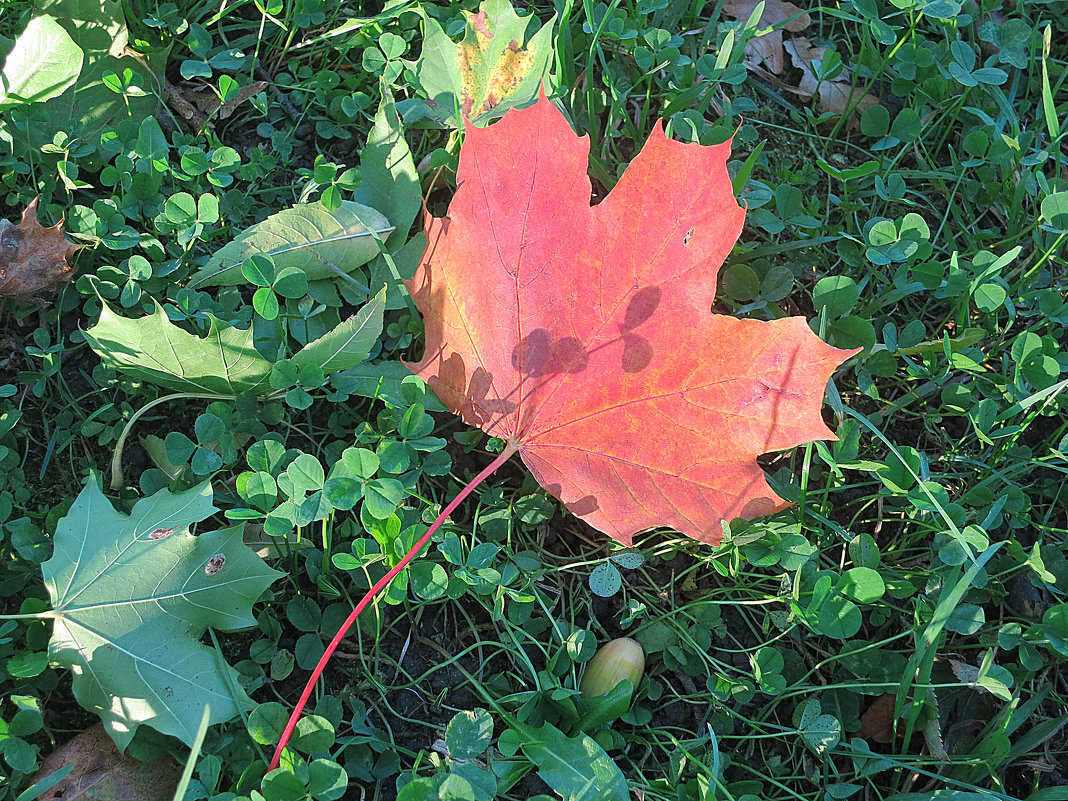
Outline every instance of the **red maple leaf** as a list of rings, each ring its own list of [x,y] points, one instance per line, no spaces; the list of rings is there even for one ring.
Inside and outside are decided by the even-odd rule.
[[[592,525],[629,546],[634,532],[668,526],[710,544],[720,541],[723,520],[771,513],[787,505],[769,488],[755,457],[820,438],[834,438],[820,414],[825,385],[835,368],[853,352],[831,348],[812,333],[803,317],[764,322],[711,314],[717,272],[741,230],[744,213],[735,200],[725,166],[730,144],[708,147],[668,141],[659,124],[607,199],[591,209],[586,144],[544,96],[528,110],[509,110],[502,120],[482,130],[468,124],[458,166],[458,187],[446,218],[427,217],[428,248],[409,287],[426,323],[426,355],[414,369],[453,412],[509,445],[461,490],[402,559],[367,592],[339,628],[309,678],[280,737],[269,769],[274,769],[328,660],[363,609],[415,556],[459,503],[516,451],[541,484]]]
[[[832,348],[812,333],[803,317],[760,322],[711,313],[717,272],[741,230],[745,212],[736,202],[725,166],[731,144],[708,147],[668,140],[659,123],[609,196],[592,208],[587,170],[588,139],[577,135],[544,95],[532,108],[509,111],[501,121],[484,129],[468,126],[447,218],[427,218],[428,249],[409,287],[426,323],[426,356],[413,367],[452,412],[515,447],[540,484],[591,525],[628,545],[637,531],[664,525],[711,544],[720,541],[723,520],[769,514],[787,505],[768,486],[756,456],[833,436],[820,417],[825,385],[836,367],[853,352]]]

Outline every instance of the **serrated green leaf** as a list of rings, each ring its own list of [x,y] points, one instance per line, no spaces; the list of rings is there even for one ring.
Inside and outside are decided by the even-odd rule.
[[[503,115],[508,108],[525,106],[535,100],[543,83],[548,83],[552,52],[551,39],[556,15],[535,32],[539,22],[534,14],[519,18],[508,0],[483,0],[477,13],[465,12],[467,23],[463,40],[457,46],[433,17],[425,17],[425,36],[421,55],[414,65],[416,82],[424,95],[434,102],[419,108],[423,113],[444,124],[457,125],[456,110],[479,126]]]
[[[342,201],[338,208],[329,211],[320,203],[299,204],[272,215],[247,229],[213,255],[206,265],[191,277],[188,287],[232,286],[244,283],[241,263],[255,253],[265,253],[273,259],[277,271],[292,267],[302,270],[310,281],[335,277],[338,271],[348,273],[374,258],[379,252],[378,240],[387,237],[394,229],[383,215],[370,207],[350,201]]]
[[[24,30],[16,39],[4,62],[0,85],[0,106],[47,101],[60,95],[76,81],[82,67],[83,51],[63,28],[50,16],[43,15],[32,18]]]
[[[157,304],[152,315],[136,320],[119,317],[104,303],[98,323],[84,333],[85,338],[106,365],[132,376],[172,390],[205,394],[236,395],[246,391],[261,393],[268,391],[271,365],[253,346],[253,330],[234,328],[212,316],[208,336],[202,339],[172,324],[162,307]]]
[[[102,493],[98,477],[93,477],[56,528],[54,556],[42,565],[43,578],[53,605],[54,632],[48,648],[51,659],[72,669],[74,695],[83,706],[97,713],[120,749],[124,749],[142,723],[192,744],[204,705],[211,705],[211,723],[225,722],[251,703],[239,687],[236,674],[214,650],[196,641],[208,627],[231,631],[256,624],[250,606],[281,573],[266,566],[242,541],[242,526],[191,536],[189,527],[215,513],[209,482],[176,495],[165,489],[136,503],[130,516],[117,512]]]
[[[360,184],[353,194],[353,200],[379,210],[396,228],[385,242],[391,251],[405,242],[410,229],[422,206],[422,194],[414,160],[403,134],[403,129],[389,90],[383,92],[382,102],[360,157]]]
[[[328,373],[351,368],[366,360],[382,332],[386,289],[382,289],[375,297],[363,306],[357,314],[349,318],[320,338],[308,344],[292,357],[292,362],[300,369],[315,366],[321,368],[324,373]]]

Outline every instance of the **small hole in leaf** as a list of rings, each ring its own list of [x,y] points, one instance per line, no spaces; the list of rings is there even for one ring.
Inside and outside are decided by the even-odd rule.
[[[692,237],[694,233],[694,228],[691,226],[684,236],[683,241],[684,245],[688,244]]]

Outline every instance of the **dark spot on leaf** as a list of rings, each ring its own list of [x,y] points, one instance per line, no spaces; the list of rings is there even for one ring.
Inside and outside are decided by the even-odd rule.
[[[223,554],[217,554],[208,559],[204,569],[205,574],[210,576],[218,573],[225,564],[226,558]]]
[[[480,11],[469,16],[468,23],[473,30],[487,38],[493,38],[493,34],[488,25],[488,16],[486,11]]]
[[[147,535],[149,540],[161,540],[169,536],[179,529],[178,525],[170,528],[158,528],[152,531]]]
[[[493,375],[481,367],[476,368],[468,380],[465,363],[459,353],[453,353],[450,357],[441,363],[438,377],[434,378],[427,383],[447,404],[463,405],[478,425],[482,425],[496,415],[508,415],[516,409],[515,402],[490,396],[493,386]]]
[[[567,507],[572,513],[579,517],[590,514],[598,510],[599,506],[597,499],[594,495],[587,495],[568,504]]]
[[[579,517],[590,514],[599,510],[599,503],[595,495],[590,494],[579,498],[571,502],[566,503],[566,508],[575,515]],[[545,490],[554,496],[559,497],[563,490],[560,484],[556,483],[552,483],[544,486]]]
[[[474,398],[485,399],[492,387],[492,374],[480,367],[473,372],[468,388],[468,392],[469,396]]]
[[[754,498],[747,502],[743,509],[736,515],[748,519],[764,516],[775,512],[777,508],[776,504],[770,498],[762,497],[760,498]]]
[[[532,375],[538,375],[552,341],[551,335],[546,329],[537,329],[523,338],[513,349],[511,360],[512,366],[519,372]]]

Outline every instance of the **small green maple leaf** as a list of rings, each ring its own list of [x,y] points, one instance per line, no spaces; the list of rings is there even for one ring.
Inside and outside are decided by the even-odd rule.
[[[125,749],[142,723],[192,744],[205,704],[211,704],[211,723],[225,722],[253,704],[240,687],[236,673],[214,650],[198,641],[208,627],[231,631],[255,625],[250,606],[281,573],[269,567],[243,543],[241,526],[192,535],[189,527],[215,513],[210,482],[177,494],[165,489],[137,502],[129,516],[116,512],[101,490],[99,478],[93,475],[57,528],[54,554],[41,568],[54,609],[48,614],[55,626],[48,650],[52,660],[72,670],[74,695],[84,707],[99,714],[119,749]]]
[[[501,116],[508,108],[526,106],[534,101],[542,84],[547,81],[553,51],[551,39],[555,16],[538,29],[538,19],[533,15],[519,17],[508,0],[483,0],[477,13],[464,12],[467,21],[464,37],[457,46],[434,18],[426,17],[426,33],[421,56],[414,64],[416,81],[429,102],[419,101],[419,111],[443,124],[457,124],[455,113],[458,109],[464,119],[481,126]]]
[[[102,303],[99,321],[84,333],[86,340],[106,365],[134,377],[177,392],[234,395],[247,391],[262,393],[268,390],[271,365],[253,346],[253,328],[237,329],[210,314],[211,325],[207,337],[202,338],[186,331],[171,322],[163,307],[156,303],[154,313],[138,320],[116,315],[106,303]]]

